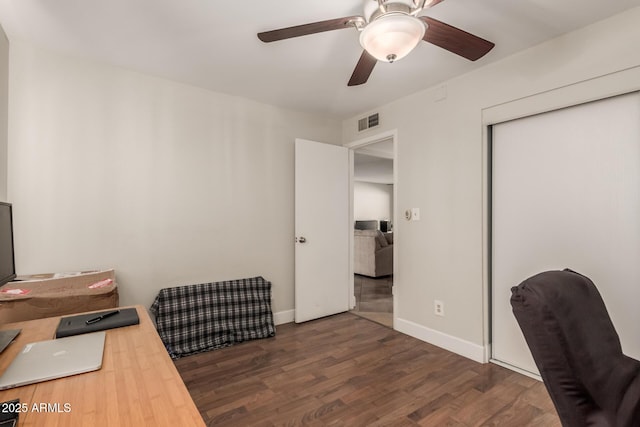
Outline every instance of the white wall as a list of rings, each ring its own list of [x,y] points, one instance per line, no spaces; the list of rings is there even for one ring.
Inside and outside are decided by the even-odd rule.
[[[340,140],[340,123],[316,116],[301,114],[97,63],[67,57],[37,49],[27,43],[12,41],[10,71],[9,197],[14,203],[17,269],[19,274],[115,267],[123,304],[139,303],[148,306],[162,287],[261,275],[273,282],[274,312],[293,309],[293,238],[294,138],[299,137],[328,142]]]
[[[483,111],[490,107],[523,98],[530,100],[527,114],[541,107],[537,97],[574,83],[592,79],[599,80],[610,74],[640,67],[640,26],[640,7],[553,40],[445,83],[447,98],[436,102],[437,86],[375,109],[382,119],[380,128],[370,134],[397,129],[398,139],[397,157],[398,175],[397,202],[399,212],[411,207],[421,207],[421,221],[396,221],[394,231],[399,236],[394,251],[398,254],[394,279],[397,308],[396,328],[478,360],[486,358],[488,308],[486,217],[486,150],[483,139]],[[353,132],[358,115],[343,122],[343,143],[364,137]],[[445,317],[438,317],[433,314],[433,299],[444,301]],[[621,76],[630,91],[638,85],[638,79]],[[415,119],[415,111],[420,111],[420,120]]]
[[[1,26],[0,27],[0,201],[7,201],[7,157],[8,143],[7,139],[8,135],[8,82],[9,60],[9,42]]]
[[[393,200],[393,185],[354,181],[354,220],[392,220]]]

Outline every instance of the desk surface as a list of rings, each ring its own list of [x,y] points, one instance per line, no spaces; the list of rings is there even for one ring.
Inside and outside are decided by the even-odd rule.
[[[145,309],[141,306],[136,306],[141,324],[107,330],[102,368],[97,371],[21,387],[0,391],[0,403],[17,398],[27,411],[20,414],[19,426],[79,426],[83,425],[100,426],[178,426],[182,425],[205,426],[203,421],[172,361],[168,355]],[[4,371],[26,343],[52,339],[60,317],[46,318],[4,325],[2,329],[22,328],[22,332],[17,338],[0,356],[0,373]]]

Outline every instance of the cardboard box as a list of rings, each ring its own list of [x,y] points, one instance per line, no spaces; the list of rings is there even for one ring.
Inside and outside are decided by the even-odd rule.
[[[96,310],[118,307],[119,299],[114,269],[109,270],[77,272],[73,273],[42,274],[17,277],[18,281],[8,283],[0,289],[0,325],[8,323]]]

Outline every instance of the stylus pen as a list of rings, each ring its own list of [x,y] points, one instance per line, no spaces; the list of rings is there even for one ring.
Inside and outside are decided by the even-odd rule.
[[[87,320],[86,323],[87,325],[95,323],[100,321],[106,318],[110,317],[119,313],[121,311],[117,310],[115,311],[109,312],[94,318]]]

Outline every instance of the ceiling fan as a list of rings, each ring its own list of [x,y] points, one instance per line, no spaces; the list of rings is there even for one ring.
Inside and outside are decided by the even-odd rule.
[[[493,43],[435,19],[425,16],[417,16],[425,9],[431,7],[445,0],[365,0],[364,16],[350,16],[257,33],[258,38],[264,42],[272,42],[317,33],[347,28],[356,28],[360,33],[360,43],[364,49],[347,86],[354,86],[364,84],[370,76],[377,61],[392,62],[399,60],[412,51],[421,40],[435,45],[472,61],[479,59],[494,47]]]

